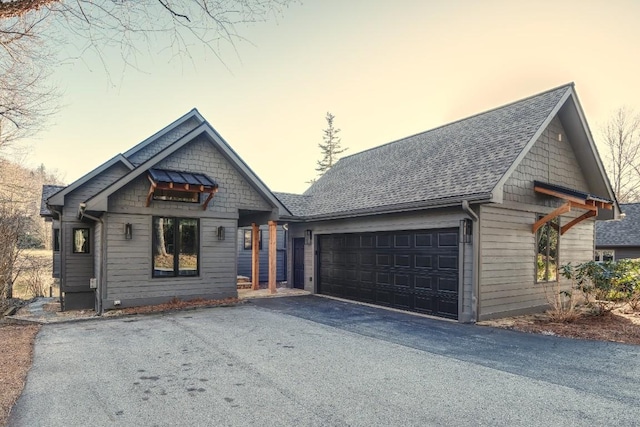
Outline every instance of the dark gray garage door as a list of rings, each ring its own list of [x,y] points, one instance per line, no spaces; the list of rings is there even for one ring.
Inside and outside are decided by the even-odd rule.
[[[349,234],[318,235],[319,268],[318,281],[318,293],[444,317],[458,319],[458,228],[452,229],[421,230]]]

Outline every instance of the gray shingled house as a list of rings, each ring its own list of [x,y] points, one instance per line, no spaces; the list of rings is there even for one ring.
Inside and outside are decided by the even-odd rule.
[[[601,261],[640,258],[640,203],[620,204],[621,211],[624,213],[624,217],[617,221],[596,221],[596,234],[595,261]]]
[[[418,134],[341,159],[302,195],[275,193],[293,215],[280,218],[289,221],[289,248],[293,248],[289,261],[289,276],[295,286],[317,293],[445,317],[467,322],[543,309],[546,304],[543,287],[559,280],[559,265],[593,259],[595,219],[616,219],[620,212],[572,83],[420,134]]]
[[[92,308],[99,310],[136,305],[165,302],[174,297],[183,299],[236,297],[237,227],[253,224],[275,223],[281,213],[291,214],[201,115],[195,109],[124,153],[116,156],[65,188],[45,188],[42,215],[52,220],[59,256],[59,273],[63,298],[63,309]]]

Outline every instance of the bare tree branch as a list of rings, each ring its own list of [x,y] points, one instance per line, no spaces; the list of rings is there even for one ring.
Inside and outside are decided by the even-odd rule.
[[[617,109],[602,130],[602,137],[607,149],[607,161],[606,168],[613,186],[614,193],[620,202],[631,202],[640,200],[640,117],[634,111],[627,108]]]

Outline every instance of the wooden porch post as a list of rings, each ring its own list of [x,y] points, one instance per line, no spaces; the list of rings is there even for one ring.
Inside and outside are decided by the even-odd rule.
[[[276,293],[276,277],[277,271],[276,267],[277,253],[277,223],[274,221],[268,221],[269,229],[269,283],[269,293],[272,294]]]
[[[258,290],[259,288],[259,227],[256,223],[252,223],[252,290]]]

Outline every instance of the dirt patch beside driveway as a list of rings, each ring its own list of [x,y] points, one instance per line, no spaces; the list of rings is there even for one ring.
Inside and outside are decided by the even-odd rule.
[[[27,373],[32,363],[33,350],[33,343],[36,335],[40,329],[40,325],[18,325],[0,324],[0,426],[5,426],[11,408],[20,395],[24,386]]]

